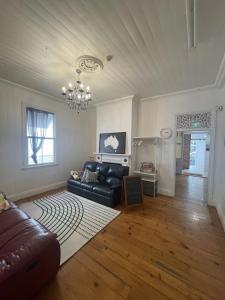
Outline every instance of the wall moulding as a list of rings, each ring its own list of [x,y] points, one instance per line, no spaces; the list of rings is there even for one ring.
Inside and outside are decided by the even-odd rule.
[[[134,95],[130,95],[125,97],[113,99],[104,101],[97,102],[93,103],[93,106],[99,106],[107,104],[119,102],[129,100],[135,99],[138,98]]]

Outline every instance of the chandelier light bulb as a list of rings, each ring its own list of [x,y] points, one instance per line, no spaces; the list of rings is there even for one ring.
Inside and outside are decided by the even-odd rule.
[[[68,90],[71,94],[73,91],[73,87],[72,83],[69,83],[69,88]]]
[[[65,96],[66,94],[66,87],[62,87],[62,95]]]
[[[84,86],[82,82],[80,85],[81,90],[82,89],[83,89]]]
[[[90,90],[90,86],[87,86],[86,89],[87,92],[91,91]]]

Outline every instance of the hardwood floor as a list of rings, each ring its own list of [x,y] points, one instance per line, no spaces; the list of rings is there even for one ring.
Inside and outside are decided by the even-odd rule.
[[[195,202],[182,201],[178,198],[161,197],[154,198],[145,197],[143,208],[135,208],[127,213],[123,213],[103,230],[60,268],[56,278],[45,287],[34,299],[38,300],[103,299],[133,299],[140,300],[149,299],[153,300],[164,299],[208,299],[225,300],[225,236],[215,209]]]
[[[199,177],[201,176],[183,175],[177,175],[176,178],[176,197],[182,200],[198,202],[199,203],[205,203],[207,198],[207,178]]]

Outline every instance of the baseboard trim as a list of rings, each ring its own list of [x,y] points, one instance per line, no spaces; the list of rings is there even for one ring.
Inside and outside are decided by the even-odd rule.
[[[159,188],[158,193],[165,196],[174,197],[174,193],[168,189]]]
[[[208,206],[213,207],[215,207],[215,209],[217,205],[215,200],[208,200]]]
[[[217,204],[216,207],[217,212],[223,228],[225,232],[225,215],[220,204]]]
[[[17,193],[10,195],[7,196],[9,199],[15,202],[21,199],[36,195],[41,193],[56,189],[62,187],[66,186],[66,181],[62,181],[60,182],[54,183],[49,185],[43,186],[36,188],[21,192],[22,193]]]

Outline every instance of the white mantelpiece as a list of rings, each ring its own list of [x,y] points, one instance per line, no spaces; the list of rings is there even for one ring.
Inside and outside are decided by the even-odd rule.
[[[123,154],[105,153],[94,153],[95,157],[96,157],[96,161],[102,163],[102,162],[115,163],[120,164],[124,166],[128,166],[131,167],[131,154]]]

